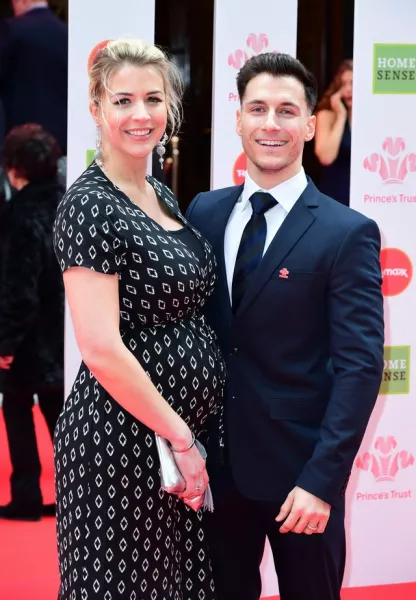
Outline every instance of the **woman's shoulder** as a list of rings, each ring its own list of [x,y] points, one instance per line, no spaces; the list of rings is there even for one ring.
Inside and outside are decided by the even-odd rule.
[[[58,207],[57,213],[60,218],[64,213],[72,218],[84,218],[79,216],[80,212],[84,216],[90,212],[93,217],[103,213],[108,216],[114,211],[115,206],[119,201],[116,195],[114,187],[101,170],[94,162],[70,185],[62,199]]]
[[[331,123],[336,119],[336,115],[334,111],[328,108],[324,108],[316,112],[317,121]]]
[[[68,188],[65,195],[68,198],[76,198],[83,192],[96,194],[97,191],[104,190],[109,187],[108,184],[108,180],[98,166],[93,162]]]

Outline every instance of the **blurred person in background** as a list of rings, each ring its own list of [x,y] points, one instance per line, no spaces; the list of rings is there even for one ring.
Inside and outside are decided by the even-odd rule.
[[[0,148],[2,144],[4,139],[5,131],[5,123],[4,110],[2,100],[0,95]]]
[[[10,185],[8,181],[6,173],[0,164],[0,237],[1,235],[1,225],[2,213],[5,208],[6,203],[9,199],[11,195]],[[0,151],[3,143],[5,130],[4,114],[2,102],[0,96]]]
[[[5,139],[3,151],[4,164],[11,183],[17,192],[7,204],[1,220],[0,269],[0,390],[3,394],[3,410],[13,471],[11,477],[11,503],[0,507],[0,518],[36,521],[43,515],[54,515],[54,505],[43,506],[40,484],[41,467],[38,452],[32,411],[34,393],[38,395],[40,409],[46,421],[51,438],[63,404],[64,316],[64,293],[62,280],[53,249],[52,229],[58,203],[64,192],[57,179],[57,165],[60,153],[57,141],[39,125],[28,124],[14,128]]]
[[[352,101],[353,67],[352,60],[344,60],[340,65],[330,85],[318,105],[316,111],[317,118],[315,140],[315,153],[323,167],[320,185],[321,192],[335,199],[344,205],[349,206],[350,188],[351,133]]]
[[[49,9],[47,1],[33,0],[11,0],[15,16],[0,23],[0,94],[4,109],[5,135],[15,126],[27,123],[39,123],[57,139],[62,155],[66,155],[67,139],[67,91],[68,33],[67,26]]]

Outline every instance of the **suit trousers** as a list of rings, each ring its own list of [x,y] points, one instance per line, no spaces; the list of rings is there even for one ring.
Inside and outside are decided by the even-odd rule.
[[[281,600],[339,600],[345,564],[345,539],[344,512],[333,508],[325,533],[312,535],[289,533],[283,534],[279,533],[279,525],[275,519],[285,498],[278,502],[268,502],[251,500],[243,496],[235,486],[229,468],[225,466],[220,474],[210,474],[215,509],[213,513],[206,516],[206,526],[208,534],[215,582],[218,600],[259,600],[261,593],[261,579],[259,567],[263,556],[266,538],[269,540],[274,560],[279,586]]]
[[[3,400],[3,414],[5,422],[12,465],[11,486],[12,503],[17,506],[38,507],[42,506],[42,498],[40,486],[41,467],[37,445],[33,415],[33,398],[34,392],[24,391],[19,392],[5,392]],[[53,438],[55,425],[63,405],[64,391],[62,387],[56,387],[38,392],[39,404],[40,409],[45,419],[51,438]]]

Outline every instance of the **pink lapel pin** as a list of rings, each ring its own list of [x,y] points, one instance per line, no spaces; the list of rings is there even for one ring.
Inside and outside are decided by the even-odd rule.
[[[279,271],[279,278],[283,278],[288,279],[289,273],[289,271],[285,268],[284,268]]]

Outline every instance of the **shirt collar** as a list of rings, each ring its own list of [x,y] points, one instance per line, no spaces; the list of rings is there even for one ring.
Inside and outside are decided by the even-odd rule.
[[[252,195],[256,192],[260,191],[270,193],[283,208],[288,213],[292,208],[308,184],[303,167],[301,167],[300,171],[292,178],[266,191],[256,184],[247,172],[246,174],[244,186],[239,202],[241,203],[241,210],[244,210],[247,206]]]
[[[30,12],[36,11],[36,10],[49,8],[48,4],[44,4],[39,5],[28,8],[24,14],[26,14]]]

